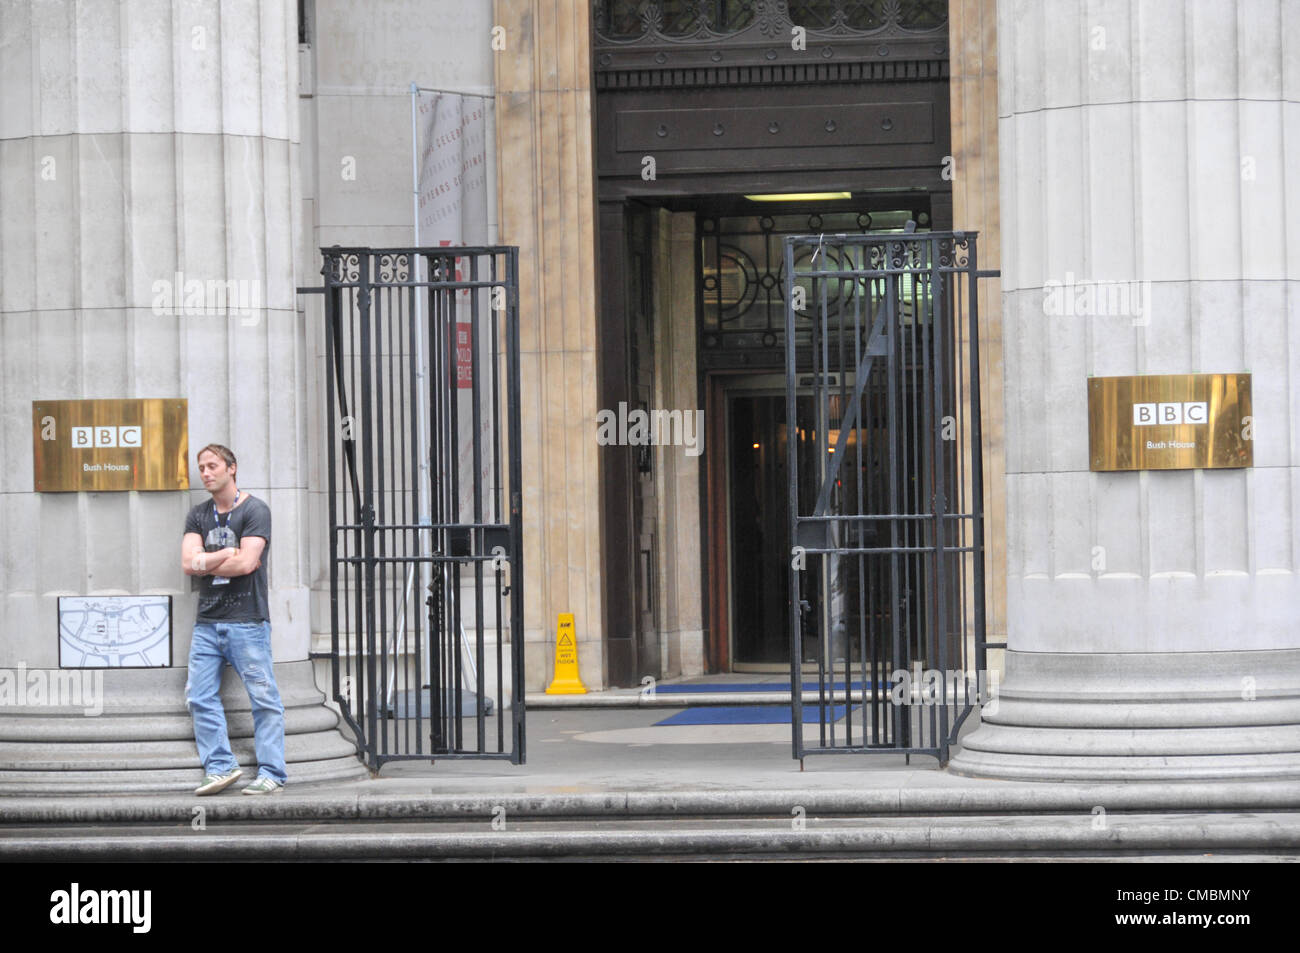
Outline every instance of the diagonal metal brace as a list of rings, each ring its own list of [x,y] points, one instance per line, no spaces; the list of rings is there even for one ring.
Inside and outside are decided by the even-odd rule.
[[[887,355],[887,342],[885,338],[885,300],[883,297],[878,304],[865,351],[858,363],[853,396],[848,413],[842,421],[832,461],[819,492],[812,516],[826,516],[831,489],[836,479],[844,457],[849,433],[855,430],[862,396],[876,357]]]

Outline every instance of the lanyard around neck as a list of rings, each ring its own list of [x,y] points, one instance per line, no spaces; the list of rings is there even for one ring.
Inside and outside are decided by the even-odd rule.
[[[218,526],[223,529],[229,524],[230,516],[238,502],[240,497],[240,493],[237,489],[236,497],[232,504],[231,510],[226,513],[227,518],[225,523],[222,522],[214,499],[213,503],[214,517]]]

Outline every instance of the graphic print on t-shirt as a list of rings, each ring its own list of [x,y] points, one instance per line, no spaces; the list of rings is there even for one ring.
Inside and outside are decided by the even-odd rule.
[[[234,532],[227,523],[226,525],[218,525],[209,531],[205,543],[205,552],[216,552],[228,547],[238,547],[238,540]],[[212,586],[227,585],[231,582],[229,577],[214,576],[209,579]]]
[[[227,547],[237,547],[238,539],[229,525],[215,527],[209,531],[205,543],[205,551],[210,552],[215,552]]]

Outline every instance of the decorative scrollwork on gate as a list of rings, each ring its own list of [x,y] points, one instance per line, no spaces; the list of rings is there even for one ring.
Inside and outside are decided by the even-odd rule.
[[[969,247],[970,241],[969,237],[960,234],[951,239],[940,239],[938,251],[939,264],[944,267],[966,267],[969,262]]]
[[[321,273],[329,283],[340,284],[358,282],[361,272],[361,261],[359,255],[341,252],[335,253],[326,252]]]
[[[379,281],[384,282],[404,282],[409,280],[410,274],[410,256],[406,253],[398,253],[394,254],[383,254],[378,257]]]
[[[917,270],[925,267],[925,252],[928,245],[928,238],[924,243],[918,240],[900,239],[890,241],[888,254],[889,266],[894,269]]]

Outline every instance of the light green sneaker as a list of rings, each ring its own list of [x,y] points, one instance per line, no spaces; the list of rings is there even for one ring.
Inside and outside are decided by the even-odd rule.
[[[210,773],[205,775],[201,784],[195,791],[196,795],[201,796],[217,794],[231,784],[242,775],[242,769],[236,768],[229,772],[222,774],[216,774]]]
[[[246,795],[252,795],[273,794],[283,792],[283,784],[267,776],[259,776],[255,781],[244,788],[241,792]]]

